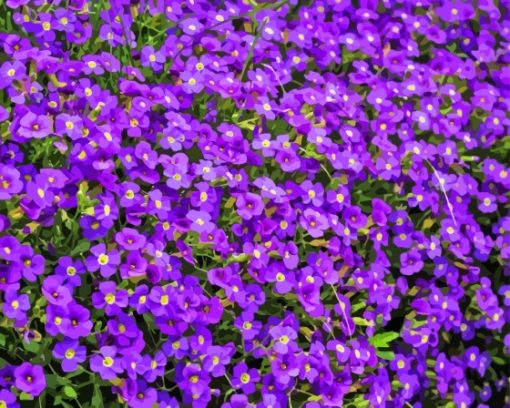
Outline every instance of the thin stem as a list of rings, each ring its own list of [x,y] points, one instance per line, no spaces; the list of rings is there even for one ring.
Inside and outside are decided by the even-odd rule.
[[[345,313],[344,307],[342,307],[342,303],[335,288],[331,283],[330,285],[334,293],[338,303],[341,311],[348,330],[349,336],[352,340],[352,331],[347,317]]]
[[[240,76],[240,80],[242,81],[244,77],[249,64],[251,61],[253,57],[254,49],[256,45],[262,34],[262,31],[269,20],[266,16],[258,28],[258,31],[253,40],[250,46],[250,48],[242,70]]]
[[[449,211],[455,226],[457,226],[457,224],[455,216],[452,210],[452,206],[450,202],[447,194],[443,184],[442,180],[437,171],[430,161],[428,159],[424,158],[423,158],[429,165],[431,167],[438,182],[445,198],[447,203],[448,209]]]
[[[271,65],[263,63],[262,65],[271,70],[275,76],[276,79],[280,86],[282,90],[283,94],[286,94],[286,92],[282,83],[280,80],[278,73],[277,73]]]

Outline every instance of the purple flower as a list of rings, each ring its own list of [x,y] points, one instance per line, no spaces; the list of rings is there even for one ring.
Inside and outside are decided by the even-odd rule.
[[[283,264],[279,263],[273,263],[270,268],[267,274],[267,278],[270,282],[274,282],[274,290],[280,294],[284,294],[290,292],[293,288],[296,283],[295,279],[294,274],[290,273]]]
[[[180,27],[186,34],[191,35],[197,34],[203,28],[203,24],[200,23],[198,19],[194,18],[187,18],[189,19],[182,20],[179,25]]]
[[[318,183],[314,184],[307,180],[300,186],[303,191],[305,196],[303,200],[304,204],[312,203],[315,207],[320,207],[323,202],[323,198],[324,190],[322,184]]]
[[[105,244],[98,244],[91,248],[90,251],[93,255],[88,257],[86,260],[86,264],[87,268],[90,272],[100,271],[101,276],[107,278],[111,276],[116,273],[116,268],[120,263],[120,256],[117,250],[107,251]],[[121,235],[124,240],[125,236]]]
[[[275,112],[276,108],[276,105],[267,98],[265,97],[260,97],[255,105],[255,110],[256,110],[258,114],[262,115],[268,119],[270,120],[274,120],[276,116]]]
[[[48,302],[53,304],[65,307],[66,306],[73,301],[72,294],[68,287],[64,286],[65,277],[56,275],[46,277],[43,283],[42,288],[42,292]]]
[[[17,132],[22,136],[26,138],[37,138],[35,139],[43,138],[49,135],[52,131],[51,126],[51,122],[48,116],[44,115],[38,115],[30,111],[29,111],[20,119],[20,127]]]
[[[158,397],[156,389],[148,386],[146,381],[142,380],[136,380],[136,391],[133,395],[128,401],[130,406],[134,408],[143,408],[150,407],[157,403],[158,403]]]
[[[62,360],[62,370],[65,372],[72,372],[76,370],[79,364],[85,361],[86,357],[86,347],[79,345],[79,341],[74,339],[68,339],[66,338],[56,344],[53,350],[53,356],[58,359]]]
[[[111,380],[117,378],[119,374],[123,372],[121,361],[122,361],[121,357],[117,356],[117,351],[115,347],[109,346],[104,346],[100,348],[99,353],[91,356],[90,359],[90,369],[94,372],[98,373],[100,377],[104,380]]]
[[[19,406],[18,401],[17,403],[16,397],[13,393],[6,389],[2,389],[1,391],[0,389],[0,406],[12,408],[18,408]]]
[[[42,393],[46,386],[46,379],[44,374],[43,369],[40,365],[33,365],[27,362],[24,362],[19,366],[15,369],[14,373],[15,377],[15,384],[18,389],[34,396],[38,396]]]
[[[14,194],[20,193],[23,187],[23,183],[20,179],[20,175],[19,171],[12,167],[0,163],[0,200],[7,200],[11,199]]]
[[[155,72],[161,71],[165,60],[163,53],[154,50],[154,48],[150,46],[144,46],[141,51],[141,60],[142,66],[149,66],[153,68]]]
[[[66,311],[67,312],[65,318],[61,320],[61,332],[72,339],[76,339],[87,336],[90,332],[92,328],[92,322],[90,319],[90,313],[88,309],[76,303],[72,302],[67,306]]]
[[[216,226],[211,222],[211,218],[210,214],[204,211],[200,211],[190,210],[186,216],[192,223],[190,227],[192,230],[200,233],[203,232],[211,232]]]
[[[50,207],[53,203],[55,198],[55,194],[50,190],[50,186],[44,182],[29,182],[26,187],[27,193],[36,205],[42,208],[46,207]]]
[[[255,391],[257,382],[261,379],[257,369],[254,368],[250,369],[248,367],[245,363],[240,363],[233,367],[233,373],[231,381],[233,386],[237,389],[241,389],[246,394],[251,394]]]
[[[417,273],[423,268],[424,264],[420,254],[417,250],[413,249],[411,251],[402,253],[400,257],[401,269],[401,273],[404,275],[412,275]]]
[[[203,365],[204,369],[211,373],[212,377],[220,377],[224,375],[226,371],[226,366],[230,363],[232,355],[235,350],[233,344],[225,346],[209,346],[207,349],[207,354],[204,360]]]
[[[115,241],[124,249],[130,251],[138,250],[144,247],[146,243],[146,239],[144,235],[140,234],[137,230],[130,228],[123,228],[121,232],[116,233],[115,237]],[[110,258],[112,252],[110,252],[107,258]],[[98,259],[98,263],[100,263],[99,258]],[[100,254],[104,254],[103,252]],[[107,260],[110,261],[110,259]]]
[[[3,313],[9,318],[14,319],[22,325],[26,322],[26,314],[30,307],[30,303],[29,298],[27,294],[19,294],[15,288],[12,287],[5,291],[4,298],[4,303],[2,309]]]
[[[83,123],[82,119],[77,116],[72,116],[68,114],[60,114],[57,118],[55,124],[55,132],[60,135],[65,134],[74,140],[83,137]]]
[[[112,281],[106,281],[99,284],[99,292],[95,292],[92,297],[93,304],[97,308],[104,308],[106,314],[111,316],[121,313],[122,309],[128,305],[128,295],[126,290],[118,289],[116,283]]]
[[[277,353],[282,354],[286,354],[289,350],[294,348],[294,341],[297,337],[295,330],[288,326],[274,326],[269,332],[274,342],[273,348]]]
[[[65,256],[59,259],[58,264],[55,270],[56,274],[65,278],[65,283],[71,286],[75,287],[80,285],[81,281],[80,275],[85,272],[85,267],[81,261],[75,261],[70,257]]]
[[[327,220],[324,216],[322,212],[313,209],[307,208],[303,213],[300,219],[300,223],[303,228],[314,238],[318,238],[324,235],[324,231],[329,228]]]
[[[243,219],[249,220],[255,216],[261,215],[264,209],[264,203],[259,195],[252,193],[244,193],[246,194],[239,195],[236,200],[237,212]]]
[[[195,363],[191,363],[184,366],[180,364],[176,372],[175,379],[176,377],[176,382],[180,387],[181,389],[185,390],[193,396],[194,395],[200,396],[208,386],[209,378],[206,372],[202,368],[202,367]],[[191,397],[194,399],[199,399],[195,398]]]

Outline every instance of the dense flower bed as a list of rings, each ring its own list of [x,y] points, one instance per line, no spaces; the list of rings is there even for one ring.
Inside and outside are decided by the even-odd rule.
[[[510,1],[320,1],[112,0],[8,0],[0,2],[0,252],[0,407],[180,407],[308,407],[502,407],[507,405],[510,338],[510,168]]]

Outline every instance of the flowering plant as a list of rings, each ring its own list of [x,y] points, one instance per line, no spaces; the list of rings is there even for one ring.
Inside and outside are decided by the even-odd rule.
[[[272,407],[501,407],[509,405],[510,251],[510,1],[458,1],[240,0],[236,1],[196,0],[8,0],[0,3],[0,369],[0,407]]]

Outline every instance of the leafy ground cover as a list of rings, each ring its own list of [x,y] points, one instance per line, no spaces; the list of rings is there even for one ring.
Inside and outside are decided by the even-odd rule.
[[[7,0],[0,3],[0,407],[222,407],[226,408],[343,407],[508,407],[510,334],[510,174],[510,3],[506,1],[324,1],[88,0]]]

